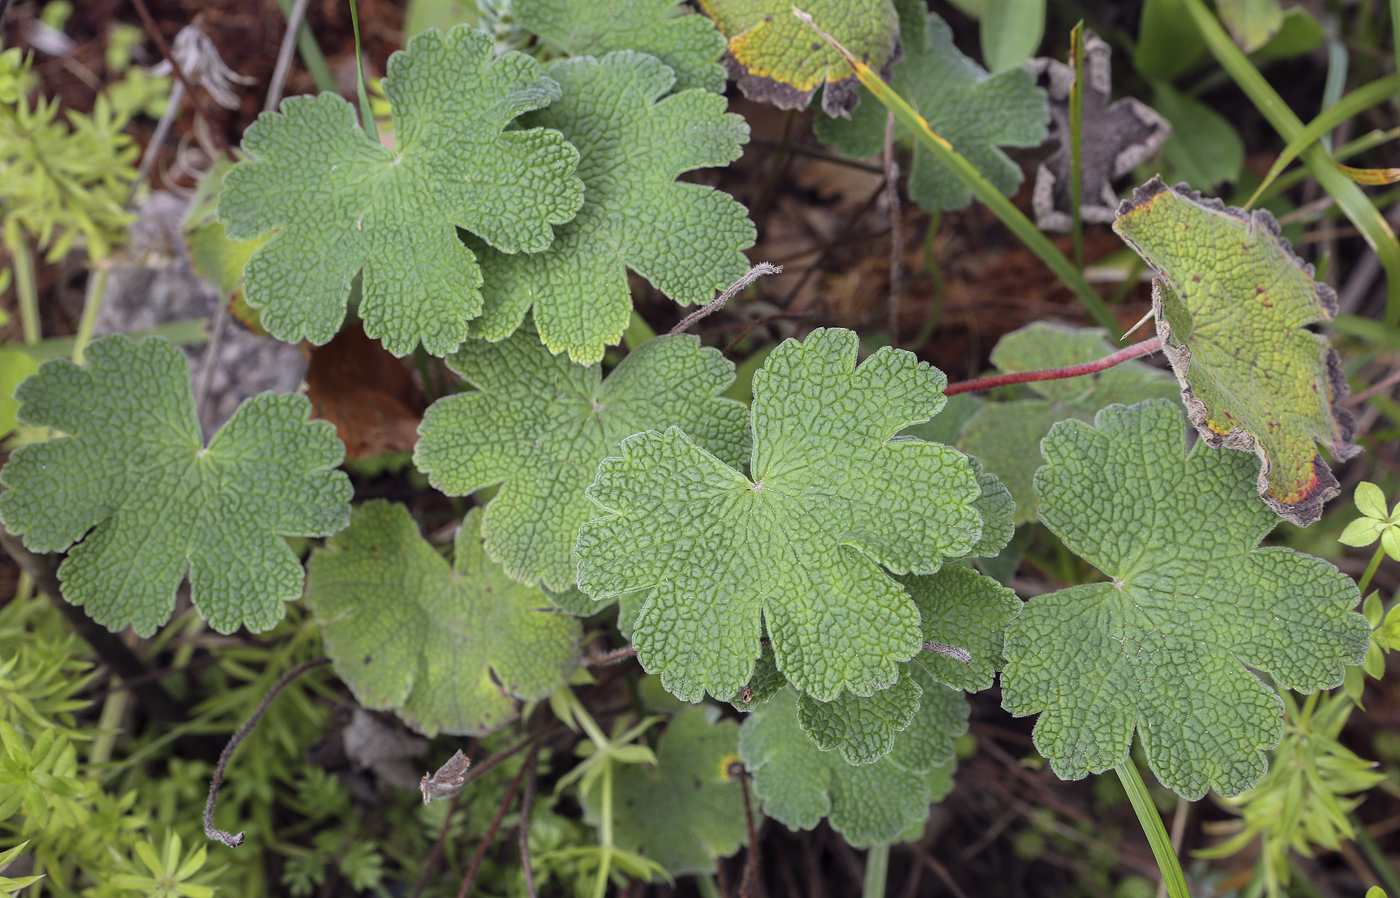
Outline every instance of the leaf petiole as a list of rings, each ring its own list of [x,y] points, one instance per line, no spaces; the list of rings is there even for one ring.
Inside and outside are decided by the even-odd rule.
[[[1125,790],[1148,840],[1171,898],[1190,898],[1190,892],[1181,866],[1161,818],[1133,761],[1130,756],[1114,768]]]
[[[1161,337],[1154,337],[1128,347],[1096,361],[1059,368],[1012,373],[949,384],[943,392],[949,396],[961,393],[986,390],[1005,385],[1072,378],[1095,373],[1152,353],[1161,348]]]

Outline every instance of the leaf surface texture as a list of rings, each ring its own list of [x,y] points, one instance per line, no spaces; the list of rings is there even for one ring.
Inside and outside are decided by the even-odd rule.
[[[1280,687],[1309,692],[1341,684],[1344,666],[1361,664],[1368,646],[1369,626],[1353,609],[1360,601],[1355,582],[1326,562],[1282,547],[1257,547],[1277,519],[1255,496],[1250,457],[1216,452],[1200,443],[1184,454],[1180,413],[1172,404],[1159,400],[1128,407],[1114,405],[1098,413],[1092,425],[1074,419],[1056,424],[1042,443],[1046,464],[1036,475],[1042,520],[1071,550],[1103,571],[1109,579],[1033,598],[1007,631],[1002,705],[1018,717],[1039,712],[1034,742],[1061,778],[1074,779],[1115,766],[1126,758],[1135,728],[1157,779],[1192,801],[1211,788],[1228,797],[1253,787],[1267,769],[1264,753],[1281,739],[1283,703],[1249,668],[1267,672]]]
[[[61,358],[46,362],[17,391],[22,422],[67,434],[14,452],[0,480],[9,489],[0,496],[0,519],[35,552],[71,551],[58,570],[65,598],[112,631],[132,626],[139,635],[152,635],[173,613],[176,590],[188,571],[195,608],[218,632],[269,630],[283,618],[285,603],[301,596],[303,568],[282,536],[324,537],[344,527],[352,488],[345,474],[334,469],[343,459],[343,448],[329,422],[308,420],[310,405],[304,397],[266,393],[245,401],[205,448],[200,432],[184,353],[163,339],[134,340],[118,335],[94,340],[81,367]]]

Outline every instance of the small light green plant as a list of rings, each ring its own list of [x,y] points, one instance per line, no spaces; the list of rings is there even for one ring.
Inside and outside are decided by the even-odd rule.
[[[1346,695],[1315,693],[1306,697],[1300,706],[1291,692],[1282,693],[1287,710],[1284,739],[1274,751],[1271,768],[1254,790],[1223,802],[1243,815],[1240,831],[1227,841],[1197,853],[1200,857],[1217,858],[1234,855],[1256,839],[1261,839],[1264,880],[1270,898],[1282,895],[1290,880],[1289,851],[1311,857],[1317,847],[1336,850],[1342,841],[1356,836],[1350,812],[1365,799],[1362,794],[1386,777],[1373,763],[1357,756],[1337,740],[1354,706]]]

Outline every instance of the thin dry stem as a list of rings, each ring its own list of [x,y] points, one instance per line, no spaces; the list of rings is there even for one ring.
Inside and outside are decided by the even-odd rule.
[[[760,262],[749,269],[749,271],[733,283],[713,301],[687,316],[670,331],[669,336],[683,333],[699,321],[724,307],[728,301],[761,276],[780,274],[784,268],[766,262]]]
[[[293,680],[310,670],[330,663],[331,658],[321,657],[303,663],[283,674],[271,688],[253,714],[230,739],[220,756],[212,778],[204,815],[204,830],[207,837],[230,847],[237,847],[244,842],[244,833],[232,834],[215,828],[213,822],[218,794],[227,767],[236,748],[251,732],[277,695]]]

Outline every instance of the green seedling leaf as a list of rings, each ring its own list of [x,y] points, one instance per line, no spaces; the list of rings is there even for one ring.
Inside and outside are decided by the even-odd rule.
[[[1112,81],[1111,46],[1090,31],[1085,37],[1081,153],[1082,189],[1080,212],[1084,223],[1105,223],[1113,221],[1119,202],[1112,182],[1131,173],[1134,168],[1150,159],[1171,135],[1171,126],[1159,113],[1131,96],[1110,103]],[[1069,105],[1074,79],[1074,66],[1043,57],[1026,63],[1048,95],[1052,122],[1051,137],[1058,141],[1059,148],[1038,167],[1032,202],[1037,225],[1044,230],[1069,231],[1072,226],[1072,163]]]
[[[311,556],[307,600],[323,630],[325,646],[337,672],[365,708],[393,711],[423,734],[481,735],[498,729],[516,716],[517,700],[539,701],[566,684],[577,663],[580,628],[575,617],[555,611],[543,593],[512,581],[487,558],[481,545],[481,509],[469,511],[456,537],[454,562],[450,565],[420,534],[406,507],[374,500],[355,510],[348,528]]]
[[[567,350],[574,360],[588,365],[601,359],[605,344],[616,343],[628,325],[632,307],[627,277],[629,267],[680,304],[707,302],[749,269],[742,250],[754,242],[755,231],[743,207],[726,194],[704,185],[674,181],[679,174],[699,167],[722,166],[738,158],[749,131],[742,117],[727,113],[724,97],[699,89],[666,96],[675,81],[671,69],[653,57],[625,50],[597,59],[584,57],[555,63],[548,72],[562,87],[562,96],[547,108],[523,118],[525,125],[560,129],[580,152],[578,174],[587,188],[586,201],[571,224],[559,229],[554,243],[546,252],[525,256],[488,251],[477,241],[468,241],[479,253],[486,276],[484,317],[471,325],[473,335],[498,342],[515,331],[532,305],[541,340],[555,353]]]
[[[1342,683],[1344,666],[1363,663],[1371,628],[1354,609],[1361,599],[1354,581],[1322,560],[1279,547],[1256,548],[1277,520],[1253,495],[1252,460],[1236,453],[1217,453],[1201,443],[1184,455],[1180,411],[1160,399],[1131,407],[1113,406],[1098,413],[1092,426],[1073,419],[1055,425],[1041,445],[1047,463],[1035,476],[1041,519],[1074,552],[1103,571],[1110,581],[1073,587],[1032,599],[1006,632],[1003,706],[1017,716],[1039,713],[1034,744],[1064,780],[1112,768],[1127,758],[1135,728],[1158,781],[1191,800],[1210,789],[1231,796],[1253,787],[1267,769],[1264,753],[1281,739],[1283,703],[1250,669],[1266,671],[1280,687],[1308,693]]]
[[[846,116],[860,101],[858,83],[840,55],[814,35],[810,28],[794,16],[790,0],[698,0],[701,9],[712,18],[729,42],[726,64],[745,96],[786,109],[805,109],[819,86],[823,89],[822,108],[828,116]],[[805,0],[799,5],[824,30],[878,72],[895,59],[900,23],[892,0]]]
[[[918,713],[907,729],[896,736],[894,749],[886,756],[863,766],[851,766],[836,752],[821,752],[799,725],[798,693],[787,688],[749,714],[740,729],[739,753],[753,777],[753,790],[763,801],[763,812],[794,829],[812,829],[825,817],[856,848],[889,841],[927,819],[930,803],[946,794],[946,788],[935,789],[934,771],[954,766],[952,740],[966,730],[967,702],[958,692],[929,681],[920,685],[925,693]]]
[[[1045,141],[1048,115],[1045,93],[1036,87],[1034,75],[1019,66],[991,75],[955,48],[950,28],[936,15],[928,12],[924,41],[916,46],[905,44],[905,58],[893,66],[891,86],[924,117],[933,131],[948,141],[1002,194],[1013,194],[1022,180],[1021,169],[997,147],[1034,147]],[[866,157],[882,152],[887,111],[861,88],[862,101],[847,121],[823,118],[814,123],[818,137],[849,157]],[[972,190],[926,148],[916,144],[908,188],[911,199],[930,211],[961,209],[971,204]],[[895,130],[899,139],[909,139],[909,132],[901,125]]]
[[[490,502],[482,527],[487,554],[503,565],[507,575],[530,586],[541,582],[554,593],[568,590],[575,581],[574,547],[579,526],[598,515],[597,507],[584,496],[602,459],[619,454],[623,437],[676,424],[727,464],[737,466],[748,452],[747,406],[719,396],[734,379],[734,366],[715,349],[702,347],[694,335],[660,337],[639,345],[605,380],[598,366],[585,368],[550,354],[529,326],[499,344],[470,339],[447,362],[478,390],[437,400],[424,416],[414,460],[433,485],[450,495],[463,495],[499,482],[502,489]]]
[[[1149,80],[1167,82],[1172,81],[1192,68],[1205,50],[1206,46],[1203,38],[1180,0],[1144,0],[1133,59],[1136,70]]]
[[[579,587],[598,600],[635,592],[644,598],[633,635],[641,664],[682,700],[697,701],[706,693],[728,699],[750,680],[759,651],[761,619],[766,622],[778,667],[794,685],[818,700],[831,701],[844,690],[866,696],[896,683],[899,665],[921,649],[918,608],[887,573],[934,573],[946,558],[964,555],[980,539],[979,486],[964,456],[947,446],[890,437],[941,410],[946,377],[906,352],[883,348],[856,368],[858,341],[853,331],[818,329],[801,344],[790,339],[774,350],[754,379],[752,480],[695,444],[680,428],[637,434],[622,442],[623,456],[604,460],[587,494],[607,515],[582,526],[577,547]]]
[[[481,313],[481,273],[475,257],[458,239],[459,226],[504,253],[537,253],[552,244],[555,226],[571,220],[582,202],[582,183],[573,174],[579,155],[559,133],[542,129],[504,130],[517,115],[549,104],[560,95],[556,83],[540,75],[537,61],[516,52],[494,59],[491,37],[462,25],[444,34],[434,29],[418,35],[390,58],[383,88],[394,110],[395,150],[382,146],[358,128],[354,106],[334,95],[288,98],[281,113],[265,113],[246,132],[242,148],[255,159],[237,164],[226,177],[218,209],[230,240],[248,240],[273,230],[277,233],[247,262],[245,295],[268,331],[282,339],[327,343],[343,322],[352,278],[363,268],[363,298],[359,310],[366,333],[400,356],[420,345],[437,356],[453,351],[467,335],[467,320]]]
[[[1396,560],[1400,560],[1400,502],[1388,512],[1383,491],[1373,483],[1364,481],[1358,484],[1354,496],[1355,503],[1362,516],[1350,522],[1338,538],[1341,543],[1354,547],[1363,547],[1371,545],[1379,539],[1385,552]]]
[[[979,459],[968,457],[969,465],[978,482],[981,491],[974,505],[982,519],[982,533],[978,540],[965,555],[970,558],[987,558],[995,556],[1008,545],[1015,531],[1014,515],[1016,504],[1008,489],[995,475],[985,472]]]
[[[0,519],[35,552],[70,551],[58,571],[65,598],[114,632],[130,625],[142,636],[152,635],[173,613],[176,590],[188,571],[193,605],[218,632],[231,633],[242,625],[255,632],[270,629],[283,618],[284,604],[302,595],[303,568],[282,536],[326,537],[345,526],[352,489],[345,474],[332,469],[343,460],[343,448],[329,422],[308,420],[311,405],[303,396],[263,394],[246,401],[205,447],[201,438],[185,355],[163,339],[134,340],[117,334],[91,343],[83,368],[64,359],[47,360],[17,391],[22,422],[68,435],[16,450],[0,479],[10,489],[0,496]]]
[[[919,609],[925,642],[953,644],[969,653],[971,662],[926,650],[901,667],[900,679],[890,688],[863,699],[844,692],[832,702],[820,702],[805,694],[799,699],[799,723],[820,750],[838,750],[847,763],[854,765],[870,764],[892,750],[897,734],[907,728],[918,712],[922,690],[915,680],[931,678],[953,688],[976,692],[989,687],[1003,662],[1003,642],[1007,624],[1020,612],[1022,604],[1012,591],[964,566],[948,565],[934,575],[898,577]]]
[[[673,877],[713,872],[716,857],[731,857],[744,842],[747,830],[740,784],[730,777],[729,766],[738,761],[739,728],[733,720],[718,721],[718,708],[708,705],[682,710],[672,718],[658,744],[655,765],[627,765],[613,772],[613,839],[618,848],[636,852],[662,865]],[[599,822],[598,789],[584,794],[585,811],[590,822]]]
[[[1040,441],[1055,422],[1071,418],[1089,421],[1098,410],[1114,403],[1130,403],[1153,398],[1175,398],[1181,392],[1172,376],[1133,360],[1088,377],[1032,382],[1025,385],[1030,398],[983,404],[965,423],[958,448],[976,457],[1009,489],[1016,506],[1014,521],[1018,524],[1036,520],[1037,503],[1031,480],[1040,462]],[[1090,362],[1114,353],[1115,349],[1102,330],[1072,328],[1039,321],[1004,336],[990,355],[1000,374],[1063,367]]]
[[[1338,483],[1314,444],[1326,445],[1338,460],[1348,459],[1360,451],[1352,440],[1355,423],[1341,403],[1349,393],[1338,355],[1325,338],[1305,328],[1311,323],[1331,321],[1337,310],[1337,296],[1291,250],[1272,215],[1263,209],[1249,213],[1200,196],[1184,186],[1169,188],[1156,177],[1141,188],[1122,207],[1113,228],[1162,276],[1154,285],[1154,313],[1165,353],[1177,375],[1189,418],[1209,445],[1254,452],[1260,457],[1259,492],[1281,517],[1305,527],[1319,519],[1324,502],[1339,492]]]
[[[547,44],[571,56],[600,56],[613,51],[631,49],[654,56],[674,70],[677,91],[696,88],[723,94],[727,75],[720,61],[725,52],[725,40],[712,21],[703,16],[688,14],[676,0],[622,0],[603,4],[589,0],[516,0],[513,7],[518,24],[538,35]]]

